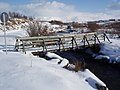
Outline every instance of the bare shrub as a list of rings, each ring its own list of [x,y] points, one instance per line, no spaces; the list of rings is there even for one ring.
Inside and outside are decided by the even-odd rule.
[[[96,32],[99,28],[100,30],[100,27],[97,23],[93,22],[88,22],[87,24],[87,28],[91,30],[91,32]]]
[[[84,71],[86,66],[85,62],[78,61],[74,61],[74,63],[72,64],[68,64],[62,68],[65,68],[69,70],[77,72],[81,70],[82,71]]]
[[[74,62],[75,67],[74,71],[77,72],[81,70],[84,71],[86,65],[85,62],[75,61],[77,62]]]
[[[28,28],[27,33],[30,34],[28,35],[32,37],[37,36],[45,36],[49,34],[49,27],[45,25],[43,25],[39,22],[36,21],[36,22],[29,23],[29,30]]]

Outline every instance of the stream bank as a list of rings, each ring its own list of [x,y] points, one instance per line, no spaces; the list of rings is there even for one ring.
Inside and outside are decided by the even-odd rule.
[[[84,53],[85,50],[80,50],[76,51],[69,51],[61,52],[57,52],[55,53],[62,57],[67,59],[71,61],[70,62],[74,61],[75,60],[81,61],[81,60],[83,61],[84,60],[86,64],[86,68],[88,68],[90,70],[99,78],[106,84],[109,89],[110,90],[120,90],[120,70],[119,66],[114,65],[104,62],[99,62],[94,59],[91,55]]]

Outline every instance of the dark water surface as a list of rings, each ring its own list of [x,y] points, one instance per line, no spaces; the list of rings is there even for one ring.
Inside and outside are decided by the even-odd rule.
[[[120,90],[120,67],[114,66],[107,64],[94,61],[92,57],[89,55],[85,55],[87,54],[83,53],[76,51],[78,52],[74,51],[68,51],[64,52],[57,52],[55,53],[61,56],[61,57],[66,58],[71,61],[75,60],[79,60],[80,61],[84,59],[84,61],[85,61],[87,65],[86,65],[89,70],[91,71],[100,79],[106,84],[109,89],[110,90]]]

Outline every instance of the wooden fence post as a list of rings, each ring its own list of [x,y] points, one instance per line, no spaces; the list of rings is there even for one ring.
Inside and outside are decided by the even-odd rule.
[[[95,37],[99,43],[100,44],[101,43],[99,39],[95,33],[94,35]]]
[[[60,47],[61,42],[61,38],[60,37],[58,42],[59,48],[59,52],[61,49],[61,45]]]
[[[105,40],[105,36],[107,40],[111,43],[111,42],[105,32],[104,35],[104,42]]]
[[[23,51],[26,55],[25,46],[24,41],[22,40]]]
[[[85,34],[83,38],[84,48],[85,46]]]
[[[77,42],[76,42],[75,37],[72,37],[73,46],[75,41],[75,45],[76,45],[76,47],[78,48]],[[73,47],[74,47],[74,46]]]
[[[19,50],[19,46],[18,39],[16,39],[15,50],[18,51]]]
[[[61,38],[59,38],[59,52],[61,50],[61,46],[60,46],[61,44],[64,50],[65,50],[63,43]]]
[[[74,37],[73,36],[71,42],[72,40],[72,50],[74,47],[74,42],[73,41]]]
[[[85,35],[85,39],[89,46],[90,46],[90,45],[89,41],[88,41],[86,36]]]
[[[44,51],[47,52],[47,48],[45,43],[44,39],[42,39],[43,41],[43,53]],[[44,50],[45,48],[46,50],[46,51]]]
[[[94,44],[96,44],[96,37],[94,35]]]

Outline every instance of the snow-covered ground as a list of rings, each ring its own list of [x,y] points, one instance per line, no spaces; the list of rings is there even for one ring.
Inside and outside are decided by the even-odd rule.
[[[68,60],[57,55],[53,53],[47,53],[47,56],[54,59],[48,61],[43,58],[38,57],[34,56],[29,52],[26,53],[28,54],[25,54],[21,52],[16,52],[8,51],[7,54],[2,50],[4,49],[5,51],[4,42],[4,34],[1,30],[0,35],[0,90],[98,90],[96,84],[106,87],[107,86],[92,73],[87,69],[84,70],[86,71],[82,71],[76,72],[67,70],[63,68],[69,61]],[[10,49],[9,45],[13,46],[10,48],[14,48],[15,42],[15,38],[18,37],[22,37],[27,35],[25,30],[21,30],[13,30],[7,31],[7,48]],[[62,60],[63,61],[59,64],[57,63],[61,61],[59,60]]]
[[[102,56],[106,56],[107,59],[108,57],[109,63],[120,63],[120,39],[116,39],[118,38],[114,39],[110,39],[112,43],[110,43],[106,42],[102,43],[100,53],[105,54]]]
[[[110,37],[110,41],[112,42],[106,42],[106,41],[101,43],[100,46],[100,51],[98,53],[94,53],[91,49],[87,49],[86,52],[86,53],[90,54],[97,60],[103,61],[104,63],[104,61],[108,63],[117,64],[119,64],[120,62],[120,38],[116,38],[112,39]]]
[[[84,71],[79,71],[78,73],[66,70],[67,69],[62,68],[59,65],[49,61],[46,61],[45,59],[37,57],[34,56],[29,53],[25,54],[17,52],[9,52],[6,56],[5,52],[0,51],[0,58],[1,56],[0,63],[0,90],[84,90],[97,90],[96,83],[100,84],[98,85],[107,86],[101,81],[93,74],[87,69],[83,72]],[[49,54],[51,55],[50,52]]]
[[[19,37],[23,37],[27,36],[27,34],[26,30],[18,29],[20,30],[12,30],[6,31],[6,38],[7,48],[8,50],[13,49],[14,49],[15,44],[16,42],[16,38]],[[0,49],[5,49],[5,43],[4,32],[2,31],[0,31]]]

